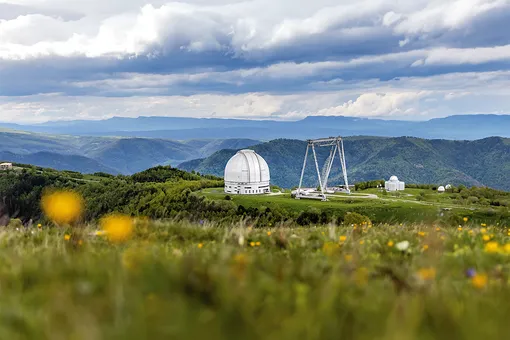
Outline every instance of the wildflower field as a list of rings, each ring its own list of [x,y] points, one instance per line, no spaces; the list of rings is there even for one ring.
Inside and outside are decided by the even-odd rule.
[[[510,281],[510,232],[503,226],[472,225],[468,219],[459,227],[445,229],[429,225],[362,225],[318,227],[277,226],[264,228],[252,228],[241,223],[221,228],[208,223],[129,221],[122,217],[111,216],[98,225],[68,226],[41,225],[28,229],[5,228],[0,234],[0,287],[2,294],[0,314],[0,339],[359,339],[504,339],[510,328]]]

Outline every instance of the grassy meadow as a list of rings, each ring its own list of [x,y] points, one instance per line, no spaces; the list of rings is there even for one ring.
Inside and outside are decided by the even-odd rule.
[[[0,313],[0,339],[328,339],[502,339],[508,335],[510,312],[510,236],[507,226],[478,225],[467,219],[460,227],[443,228],[430,224],[395,224],[307,227],[284,225],[255,229],[242,223],[220,228],[207,222],[193,224],[186,222],[137,220],[129,236],[116,243],[105,237],[99,226],[56,227],[48,224],[26,229],[12,226],[0,231],[0,287],[2,294]]]
[[[420,194],[424,190],[416,189],[406,189],[397,196],[392,194],[384,195],[376,189],[368,189],[348,195],[344,194],[332,195],[328,197],[329,201],[323,202],[319,200],[307,199],[296,200],[292,198],[290,193],[284,193],[280,195],[233,195],[228,197],[237,205],[261,209],[261,207],[280,208],[296,216],[300,213],[312,209],[328,212],[333,215],[343,213],[355,212],[369,217],[373,223],[434,223],[442,225],[458,225],[464,217],[468,217],[470,221],[477,223],[491,223],[495,225],[506,224],[510,225],[510,213],[508,207],[495,207],[471,203],[463,205],[459,204],[452,199],[453,195],[446,193],[429,192],[422,200]],[[199,193],[209,199],[218,201],[225,200],[226,196],[222,188],[203,188]],[[505,197],[510,205],[510,197]]]

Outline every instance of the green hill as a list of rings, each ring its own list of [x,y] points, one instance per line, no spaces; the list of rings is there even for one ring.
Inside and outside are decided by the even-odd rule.
[[[464,184],[470,186],[478,186],[483,185],[499,189],[510,190],[510,183],[508,175],[510,171],[510,139],[495,137],[472,141],[429,140],[409,137],[390,138],[372,137],[353,137],[344,139],[349,178],[351,183],[362,181],[386,178],[396,174],[401,180],[410,183]],[[288,188],[297,186],[306,148],[306,141],[280,139],[251,147],[266,159],[270,167],[272,184]],[[222,150],[206,158],[183,163],[179,167],[185,170],[221,176],[228,160],[237,150]],[[305,186],[317,186],[315,167],[310,157],[305,174]],[[338,161],[333,171],[331,184],[340,182]],[[318,148],[318,156],[321,163],[326,159],[328,151],[324,148]]]

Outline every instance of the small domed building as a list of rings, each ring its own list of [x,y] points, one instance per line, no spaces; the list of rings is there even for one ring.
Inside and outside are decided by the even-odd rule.
[[[245,149],[237,152],[228,162],[225,168],[224,176],[225,186],[225,193],[234,194],[246,195],[270,193],[270,172],[267,162],[253,150]]]
[[[385,181],[385,190],[390,191],[401,191],[405,190],[405,183],[400,181],[399,180],[397,176],[391,176],[389,180],[390,181]]]
[[[437,190],[439,194],[440,193],[444,193],[446,190],[444,186],[439,186]]]

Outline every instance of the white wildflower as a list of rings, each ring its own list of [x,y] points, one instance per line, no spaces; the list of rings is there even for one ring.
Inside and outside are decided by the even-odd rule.
[[[402,241],[396,244],[395,245],[396,248],[401,251],[404,251],[408,249],[410,244],[409,241]]]

